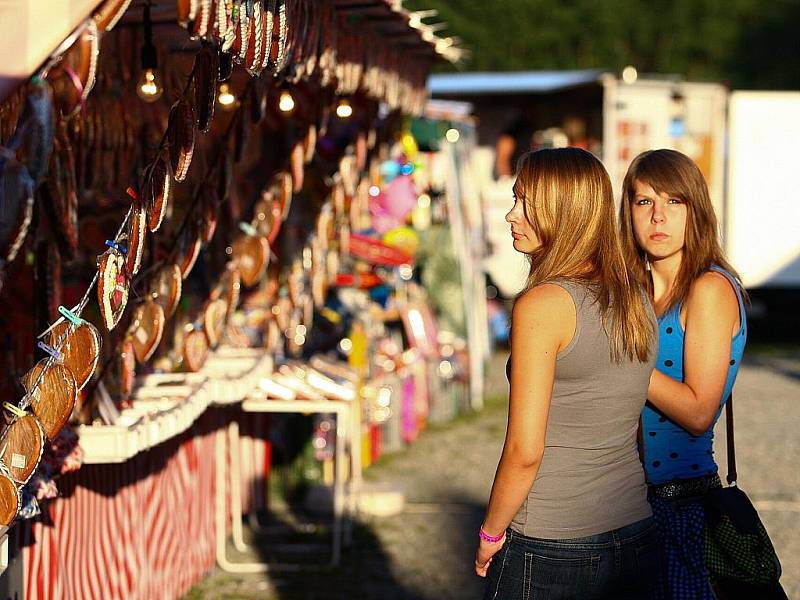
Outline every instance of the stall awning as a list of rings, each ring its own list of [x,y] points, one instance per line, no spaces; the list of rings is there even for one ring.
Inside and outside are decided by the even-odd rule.
[[[47,59],[82,21],[87,18],[102,0],[75,0],[55,2],[43,2],[39,0],[0,0],[0,21],[3,25],[3,34],[0,38],[0,56],[4,56],[0,68],[0,101],[23,81],[29,78]]]
[[[598,82],[605,71],[597,69],[590,70],[562,71],[489,72],[481,72],[431,75],[427,83],[432,96],[463,95],[513,94],[526,94],[547,93]]]

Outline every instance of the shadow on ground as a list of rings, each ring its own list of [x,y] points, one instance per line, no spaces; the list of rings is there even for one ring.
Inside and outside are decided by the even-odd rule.
[[[304,566],[298,571],[277,570],[267,575],[229,575],[218,569],[189,592],[185,599],[245,600],[257,598],[261,600],[429,600],[481,598],[483,583],[472,571],[475,532],[480,524],[485,505],[454,503],[411,503],[401,515],[354,522],[352,543],[344,548],[339,566],[330,568],[330,531],[327,520],[295,510],[290,513],[266,515],[264,534],[245,527],[245,538],[252,551],[241,554],[229,544],[228,557],[235,562],[262,560],[270,564],[290,563]]]

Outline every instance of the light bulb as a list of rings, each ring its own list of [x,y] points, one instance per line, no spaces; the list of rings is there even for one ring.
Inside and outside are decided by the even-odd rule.
[[[142,72],[136,84],[136,91],[139,98],[146,102],[151,103],[157,101],[161,96],[163,92],[163,87],[159,73],[157,69],[158,63],[157,56],[157,52],[152,40],[152,24],[150,14],[150,5],[149,3],[144,6],[143,12],[144,32],[144,43],[141,49],[141,64]]]
[[[294,109],[295,105],[294,99],[291,94],[287,91],[282,91],[280,96],[279,103],[279,109],[284,112],[290,112]]]
[[[349,118],[353,113],[353,109],[349,102],[345,99],[342,99],[339,103],[336,109],[336,113],[339,118]]]
[[[236,98],[230,89],[229,85],[226,82],[220,85],[218,97],[218,101],[221,106],[224,110],[232,110],[235,106],[236,102]]]
[[[622,74],[622,78],[625,84],[631,84],[635,83],[638,78],[638,72],[636,68],[632,65],[628,65],[623,69]]]
[[[137,83],[137,94],[144,102],[155,102],[160,98],[163,92],[163,87],[161,84],[159,72],[156,69],[148,68],[143,70],[141,75]]]

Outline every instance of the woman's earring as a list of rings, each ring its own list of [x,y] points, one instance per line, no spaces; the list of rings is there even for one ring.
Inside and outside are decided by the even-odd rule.
[[[651,266],[649,260],[649,258],[646,254],[644,258],[645,264],[645,270],[649,272],[650,270],[651,272]]]

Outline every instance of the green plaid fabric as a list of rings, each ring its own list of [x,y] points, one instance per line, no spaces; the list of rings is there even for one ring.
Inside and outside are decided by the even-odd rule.
[[[755,523],[754,532],[749,533],[738,530],[728,515],[724,515],[713,525],[707,524],[705,531],[705,541],[704,554],[705,562],[710,573],[717,576],[746,582],[755,585],[766,585],[778,579],[780,574],[780,564],[768,534],[760,520]]]

